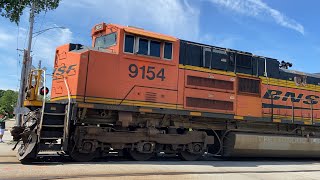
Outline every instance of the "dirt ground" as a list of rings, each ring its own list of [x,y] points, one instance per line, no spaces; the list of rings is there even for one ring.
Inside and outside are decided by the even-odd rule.
[[[94,162],[86,163],[76,163],[59,159],[47,162],[42,161],[28,165],[22,165],[17,159],[14,152],[10,149],[14,146],[11,142],[10,134],[7,130],[4,139],[6,143],[0,144],[0,179],[59,179],[140,179],[217,179],[249,180],[254,179],[304,179],[320,179],[320,160],[293,160],[283,159],[279,160],[273,159],[251,159],[225,160],[214,158],[210,160],[189,162],[181,161],[176,158],[158,158],[152,161],[140,162],[125,160],[118,158],[108,158]],[[14,121],[9,121],[7,124],[8,130],[14,123]]]

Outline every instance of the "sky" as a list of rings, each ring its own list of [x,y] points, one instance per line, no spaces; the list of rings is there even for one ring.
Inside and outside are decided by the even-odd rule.
[[[39,61],[48,69],[48,73],[52,72],[55,51],[56,47],[68,43],[78,43],[91,46],[90,30],[96,24],[103,22],[140,27],[144,29],[174,36],[181,39],[250,52],[254,54],[270,57],[294,63],[292,69],[310,73],[316,73],[320,72],[318,56],[320,56],[320,26],[318,18],[320,14],[319,7],[320,1],[314,0],[302,1],[280,0],[120,0],[114,1],[108,0],[61,0],[59,7],[55,10],[41,13],[36,15],[34,32],[53,27],[66,27],[62,29],[57,28],[49,30],[34,38],[32,50],[33,64],[36,68]],[[26,9],[18,26],[4,17],[0,17],[0,89],[7,89],[18,90],[22,58],[22,52],[16,49],[27,49],[27,37],[29,25],[29,9]]]

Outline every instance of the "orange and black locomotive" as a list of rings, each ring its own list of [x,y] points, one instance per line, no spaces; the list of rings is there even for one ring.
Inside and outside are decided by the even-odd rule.
[[[77,161],[88,161],[115,152],[125,156],[129,156],[136,160],[147,160],[159,153],[179,155],[183,160],[197,160],[206,153],[228,157],[232,156],[289,157],[320,157],[320,107],[319,103],[320,91],[320,75],[289,70],[290,63],[241,51],[187,41],[133,27],[101,23],[92,28],[92,46],[88,47],[80,44],[67,44],[57,48],[55,58],[50,101],[38,104],[26,103],[30,110],[24,121],[25,126],[16,139],[22,138],[23,142],[18,152],[21,161],[37,158],[44,151],[64,152]]]

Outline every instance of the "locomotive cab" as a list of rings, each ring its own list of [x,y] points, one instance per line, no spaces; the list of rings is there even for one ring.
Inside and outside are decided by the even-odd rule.
[[[97,103],[101,103],[136,106],[151,106],[176,108],[177,104],[178,88],[176,84],[178,80],[178,64],[179,40],[173,37],[147,31],[133,27],[128,27],[117,25],[101,23],[94,26],[92,30],[92,47],[69,44],[57,48],[56,54],[54,80],[52,86],[51,96],[53,101],[66,101],[68,95],[67,88],[63,79],[66,79],[69,89],[70,96],[73,102]]]

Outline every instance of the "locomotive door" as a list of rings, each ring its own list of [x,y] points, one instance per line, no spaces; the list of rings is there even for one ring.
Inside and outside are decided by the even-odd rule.
[[[261,90],[261,83],[259,78],[247,77],[238,76],[237,79],[237,110],[236,115],[241,116],[246,116],[261,117],[262,115],[262,109]]]

